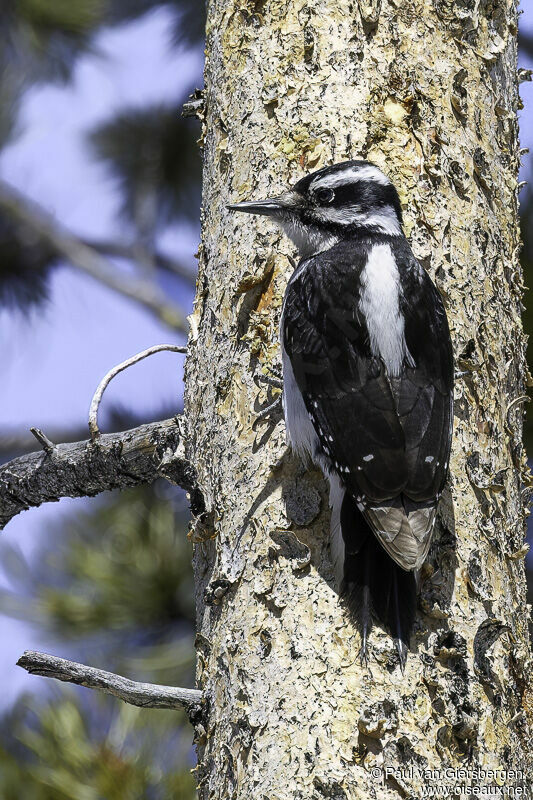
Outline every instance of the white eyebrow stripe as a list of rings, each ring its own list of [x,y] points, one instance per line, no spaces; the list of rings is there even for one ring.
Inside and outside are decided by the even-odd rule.
[[[316,177],[310,184],[309,188],[314,190],[318,188],[333,188],[348,183],[356,181],[373,181],[382,185],[388,185],[392,182],[383,174],[379,168],[371,165],[366,165],[362,167],[355,167],[337,172]]]
[[[400,235],[401,229],[397,215],[394,209],[390,206],[385,206],[382,208],[367,212],[361,212],[360,207],[356,204],[351,204],[342,208],[324,207],[320,209],[320,216],[323,221],[344,225],[351,225],[355,224],[376,227],[383,233],[394,236]]]

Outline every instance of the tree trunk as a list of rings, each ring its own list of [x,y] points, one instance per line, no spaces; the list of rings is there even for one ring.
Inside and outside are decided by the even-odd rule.
[[[191,438],[189,457],[196,464],[208,511],[194,526],[198,614],[198,680],[208,699],[203,727],[197,730],[200,799],[418,798],[426,786],[526,785],[532,709],[524,561],[527,468],[521,438],[526,369],[520,311],[523,286],[518,262],[517,175],[519,161],[516,111],[519,102],[516,67],[517,14],[514,0],[269,0],[212,0],[208,3],[203,234],[195,311],[198,333],[188,355],[186,408]],[[307,469],[287,451],[281,414],[256,422],[256,415],[273,393],[257,376],[280,368],[278,325],[283,292],[292,270],[293,249],[268,220],[231,216],[225,203],[277,194],[304,174],[323,165],[361,156],[376,162],[396,184],[404,206],[406,230],[414,250],[443,294],[452,332],[457,371],[451,477],[440,508],[438,530],[420,581],[419,609],[405,674],[401,674],[392,639],[376,626],[371,636],[369,670],[358,664],[359,637],[335,591],[329,553],[329,510],[325,483],[319,471]],[[471,770],[480,767],[518,772],[477,777]]]

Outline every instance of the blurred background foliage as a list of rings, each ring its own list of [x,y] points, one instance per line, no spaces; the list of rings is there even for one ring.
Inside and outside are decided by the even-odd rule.
[[[42,556],[31,569],[15,547],[4,546],[3,563],[13,589],[0,597],[1,610],[47,630],[60,647],[63,655],[141,680],[173,685],[194,685],[194,598],[187,531],[187,510],[185,497],[163,481],[152,486],[126,491],[86,505],[58,531],[45,530]],[[183,713],[138,709],[111,698],[55,683],[43,694],[23,696],[1,722],[0,734],[0,797],[4,800],[26,797],[74,800],[109,798],[194,798],[193,761],[190,726]]]
[[[1,556],[11,589],[0,592],[0,611],[32,625],[53,644],[52,652],[142,680],[192,687],[194,678],[194,616],[190,550],[186,535],[188,512],[184,494],[163,481],[154,485],[77,503],[75,512],[44,530],[38,556],[29,565],[18,548],[3,539]],[[36,679],[36,690],[19,698],[0,721],[0,799],[5,800],[175,800],[195,797],[190,725],[180,713],[135,708],[86,690]],[[111,267],[127,281],[131,276],[145,286],[131,301],[146,305],[146,287],[155,286],[151,313],[163,295],[157,293],[163,284],[165,303],[180,303],[179,280],[191,287],[195,276],[178,261],[158,252],[158,233],[170,225],[200,217],[200,160],[197,147],[198,125],[180,115],[185,96],[172,102],[121,111],[86,133],[87,153],[112,172],[120,195],[120,236],[104,241],[80,242],[108,260]],[[4,0],[0,23],[0,149],[15,138],[20,130],[19,109],[26,90],[47,81],[68,82],[80,57],[95,50],[97,34],[164,6],[171,14],[171,37],[175,47],[202,48],[204,24],[203,3],[191,0]],[[24,311],[46,302],[51,273],[64,259],[64,251],[32,225],[32,215],[52,227],[56,224],[29,203],[29,217],[14,213],[8,187],[0,183],[0,273],[0,305]],[[533,281],[533,192],[522,192],[523,264],[527,286]],[[20,437],[3,438],[0,455],[5,461],[35,446],[22,432]],[[116,408],[110,423],[116,431],[139,424],[128,408]],[[52,437],[55,441],[84,438],[83,430],[70,430]],[[530,414],[525,432],[528,452],[533,453],[533,418]],[[533,37],[521,36],[521,49],[533,57]],[[526,331],[533,330],[532,306],[525,311]],[[176,412],[161,408],[160,419]],[[168,275],[179,278],[169,290]]]
[[[188,506],[184,493],[164,481],[153,485],[78,503],[76,513],[61,516],[59,523],[45,527],[38,555],[29,562],[5,538],[2,543],[2,566],[11,587],[0,592],[0,612],[30,624],[52,643],[50,651],[140,680],[173,685],[194,686],[194,607],[190,545],[187,539]],[[63,684],[35,679],[35,691],[21,695],[0,722],[0,799],[5,800],[162,800],[195,797],[193,732],[183,713],[133,708],[107,696]],[[151,291],[155,302],[180,305],[180,282],[193,286],[194,272],[157,251],[158,233],[179,222],[199,218],[201,161],[197,146],[198,124],[180,115],[186,94],[169,103],[123,109],[86,134],[87,154],[114,176],[121,201],[116,236],[105,242],[80,242],[104,258],[124,283],[132,278],[142,284],[138,302],[143,305],[143,291]],[[71,81],[78,59],[97,48],[97,34],[165,6],[172,20],[169,36],[175,48],[202,48],[204,23],[203,4],[190,0],[4,0],[0,22],[0,149],[16,138],[22,126],[18,115],[25,92],[40,83]],[[50,219],[44,210],[28,202],[28,218],[10,212],[10,187],[0,180],[0,193],[6,202],[0,207],[0,306],[26,311],[46,302],[51,272],[65,260],[63,249],[32,225],[32,215],[61,237],[60,221]],[[1,456],[3,461],[35,446],[24,437],[3,439]],[[116,408],[111,416],[112,429],[123,429],[147,420],[133,420],[129,409]],[[65,431],[60,438],[86,438],[81,431]],[[161,407],[160,419],[176,413]],[[168,274],[178,278],[169,289]]]

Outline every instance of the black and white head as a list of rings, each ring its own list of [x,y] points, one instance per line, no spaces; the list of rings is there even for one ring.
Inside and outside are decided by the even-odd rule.
[[[376,166],[370,162],[362,160],[353,160],[323,168],[304,177],[292,188],[279,196],[260,201],[238,203],[227,207],[233,210],[273,217],[298,247],[303,257],[328,249],[343,238],[354,236],[377,235],[398,236],[402,234],[402,214],[398,193],[389,178]]]

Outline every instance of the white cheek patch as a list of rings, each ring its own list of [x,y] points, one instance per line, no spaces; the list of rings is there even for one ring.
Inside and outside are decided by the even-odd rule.
[[[341,225],[349,225],[361,216],[360,204],[349,204],[338,208],[325,206],[316,210],[316,215],[325,223],[333,223]]]
[[[395,211],[390,205],[362,216],[355,222],[360,222],[360,224],[378,228],[384,233],[395,236],[401,234],[401,228],[399,220]]]

